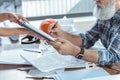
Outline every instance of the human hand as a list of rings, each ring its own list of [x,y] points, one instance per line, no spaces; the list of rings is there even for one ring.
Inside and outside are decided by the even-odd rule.
[[[18,24],[20,24],[19,21],[19,19],[21,19],[27,22],[29,21],[26,19],[26,18],[19,14],[9,13],[3,13],[3,15],[4,15],[6,19],[4,20],[9,20]]]
[[[52,42],[48,41],[48,43],[54,47],[60,54],[67,55],[71,55],[75,56],[80,52],[80,48],[77,46],[76,46],[70,42],[66,40],[61,38],[57,38],[56,41],[57,42]]]
[[[49,34],[52,36],[56,38],[57,37],[62,37],[64,33],[64,31],[62,29],[61,31],[60,24],[56,23],[58,24],[53,28],[53,25],[55,24],[50,25],[49,30]]]

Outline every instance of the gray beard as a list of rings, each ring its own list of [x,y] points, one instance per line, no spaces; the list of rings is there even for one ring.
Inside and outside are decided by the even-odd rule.
[[[114,0],[110,0],[110,2],[106,5],[105,6],[100,4],[101,3],[96,3],[96,5],[94,9],[93,15],[97,18],[101,20],[106,20],[111,19],[114,15],[116,11],[115,10],[115,1]]]

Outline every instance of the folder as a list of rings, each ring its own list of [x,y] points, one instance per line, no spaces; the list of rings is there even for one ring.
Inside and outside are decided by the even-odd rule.
[[[68,71],[61,72],[57,71],[55,77],[54,76],[55,80],[81,80],[86,78],[90,78],[103,76],[107,76],[110,74],[108,73],[103,69],[98,67],[99,68],[94,68],[84,69],[80,70]]]
[[[112,75],[100,77],[91,78],[85,79],[82,80],[107,80],[105,79],[110,80],[120,80],[120,74],[115,74],[117,75]]]

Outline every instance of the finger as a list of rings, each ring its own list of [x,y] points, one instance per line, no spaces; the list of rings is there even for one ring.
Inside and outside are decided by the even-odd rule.
[[[18,22],[17,19],[18,21],[18,16],[17,18],[16,14],[12,13],[9,13],[9,18],[11,22],[19,23]]]
[[[56,41],[62,43],[66,43],[68,41],[66,39],[58,38],[57,37]]]
[[[52,29],[53,31],[52,26],[55,24],[50,24],[48,28],[48,32],[49,34],[52,33]]]
[[[59,50],[60,44],[58,42],[46,41],[51,45],[56,49]]]
[[[55,38],[55,36],[56,38],[55,33],[50,32],[49,35]]]
[[[26,18],[19,14],[16,14],[16,15],[18,18],[18,20],[21,19],[24,21],[29,22]]]
[[[54,32],[52,31],[56,31],[54,30],[60,27],[60,26],[57,21],[55,23],[50,25],[49,28],[49,33]]]

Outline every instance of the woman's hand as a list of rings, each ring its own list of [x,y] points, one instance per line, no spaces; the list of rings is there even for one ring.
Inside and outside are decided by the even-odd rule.
[[[19,24],[19,19],[21,19],[27,22],[29,21],[26,19],[26,18],[19,14],[9,13],[1,13],[0,16],[1,20],[0,18],[0,21],[9,20],[18,24]]]

